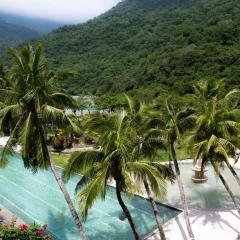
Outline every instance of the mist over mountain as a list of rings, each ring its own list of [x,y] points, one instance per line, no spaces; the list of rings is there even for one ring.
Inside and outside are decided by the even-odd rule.
[[[7,48],[12,47],[16,47],[20,44],[31,41],[32,40],[38,38],[42,35],[46,34],[51,31],[65,24],[61,23],[42,19],[32,18],[4,13],[0,12],[0,54],[2,54]]]
[[[35,30],[27,28],[23,26],[18,25],[7,22],[0,19],[0,53],[3,53],[6,49],[10,47],[14,47],[23,42],[32,40],[33,39],[40,37],[40,34]]]
[[[59,27],[64,25],[65,23],[49,20],[36,18],[26,17],[18,15],[11,14],[0,12],[0,20],[1,20],[14,24],[23,26],[27,28],[29,28],[38,32],[41,34],[45,34]]]

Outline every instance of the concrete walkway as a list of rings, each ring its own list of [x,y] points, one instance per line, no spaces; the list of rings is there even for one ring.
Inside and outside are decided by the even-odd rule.
[[[23,220],[17,217],[11,212],[3,206],[1,204],[0,207],[0,223],[6,225],[12,224],[14,222],[16,227],[17,226],[18,226],[22,224],[25,224]]]
[[[195,210],[193,205],[189,210],[191,225],[195,236],[195,240],[236,240],[240,231],[240,218],[236,210],[215,210],[211,209],[207,210]],[[165,233],[168,240],[189,240],[183,213],[169,223],[164,226]],[[154,235],[146,239],[148,240],[160,240],[159,234],[157,231]],[[240,159],[234,167],[237,169],[240,169]]]
[[[238,235],[240,232],[240,219],[236,211],[210,211],[190,210],[190,219],[193,231],[195,236],[195,240],[236,240]],[[164,227],[167,239],[172,240],[189,240],[187,234],[186,225],[182,214],[174,220],[169,224]],[[160,238],[158,234],[148,238],[148,240],[159,240]]]

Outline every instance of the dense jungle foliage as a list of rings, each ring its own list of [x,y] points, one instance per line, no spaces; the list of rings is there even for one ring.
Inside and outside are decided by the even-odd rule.
[[[58,70],[60,82],[63,88],[74,94],[89,92],[94,94],[117,93],[126,91],[143,92],[149,95],[157,95],[161,89],[174,90],[179,94],[191,92],[193,83],[198,80],[211,78],[220,79],[225,78],[227,87],[239,85],[240,71],[240,0],[125,0],[108,12],[84,24],[61,27],[40,40],[44,46],[45,54],[53,67]]]
[[[58,74],[58,83],[71,94],[93,94],[98,95],[109,94],[114,95],[124,92],[135,95],[139,95],[146,99],[158,96],[162,90],[169,91],[174,91],[178,94],[191,93],[193,84],[197,81],[204,79],[224,79],[228,88],[240,86],[240,67],[240,1],[234,0],[124,0],[108,12],[84,24],[64,26],[35,41],[43,44],[44,54],[51,66]],[[5,55],[0,61],[5,62]]]

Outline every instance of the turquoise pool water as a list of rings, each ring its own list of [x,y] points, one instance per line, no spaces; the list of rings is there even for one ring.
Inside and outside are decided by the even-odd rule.
[[[28,224],[35,222],[39,224],[48,224],[48,230],[54,234],[60,240],[76,240],[80,238],[65,202],[62,194],[59,190],[51,171],[40,171],[34,175],[23,167],[22,161],[20,157],[16,155],[10,158],[9,166],[5,169],[0,169],[0,198],[1,204],[8,208],[15,214],[24,220]],[[121,222],[118,218],[122,211],[117,201],[114,188],[109,187],[105,201],[98,200],[90,211],[88,218],[84,225],[88,235],[91,240],[132,240],[133,236],[127,220]],[[153,216],[150,204],[147,200],[139,197],[133,197],[130,201],[127,197],[123,196],[124,200],[133,216],[138,229],[142,236],[145,236],[153,231],[156,227],[155,220]],[[181,212],[177,210],[160,204],[158,206],[163,222],[164,223],[177,216]],[[72,197],[74,197],[74,189],[80,176],[76,175],[68,182],[67,187]]]

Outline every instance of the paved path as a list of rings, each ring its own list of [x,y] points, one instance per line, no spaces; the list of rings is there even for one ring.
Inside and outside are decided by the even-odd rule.
[[[235,240],[240,232],[240,218],[235,211],[207,211],[191,210],[190,213],[190,219],[195,237],[195,240]],[[176,218],[176,219],[166,226],[164,228],[166,235],[167,239],[172,240],[188,240],[187,233],[183,216],[183,214]],[[161,238],[154,236],[147,239],[149,240],[157,240]]]
[[[240,232],[240,218],[236,210],[229,210],[215,211],[210,209],[208,210],[197,210],[190,208],[190,219],[193,230],[195,236],[195,240],[236,240],[238,235]],[[183,214],[182,214],[164,227],[167,239],[172,240],[189,240],[187,233],[186,226]],[[160,238],[158,232],[153,236],[147,239],[149,240],[159,240]],[[240,159],[234,167],[240,170]],[[233,164],[235,160],[231,159]]]
[[[20,224],[24,224],[24,221],[19,218],[18,218],[11,212],[7,209],[1,205],[0,206],[0,222],[3,224],[7,225],[11,223],[15,218],[16,221],[15,226],[19,226]]]

